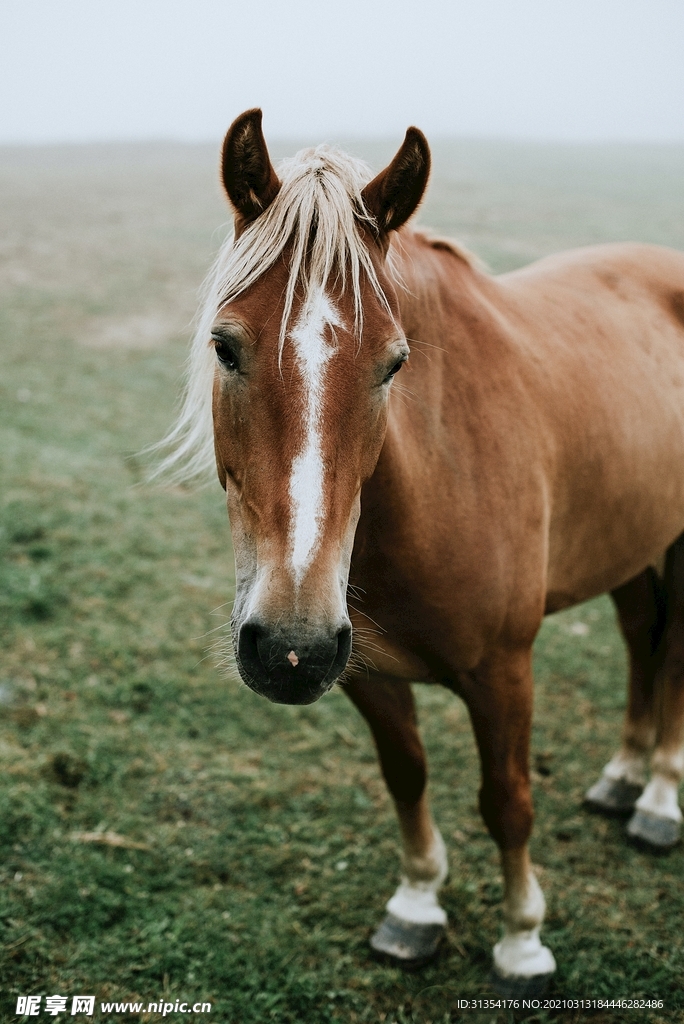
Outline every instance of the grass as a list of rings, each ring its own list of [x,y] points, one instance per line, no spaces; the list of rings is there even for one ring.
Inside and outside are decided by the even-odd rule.
[[[443,892],[451,930],[442,958],[416,975],[371,960],[366,941],[397,881],[397,832],[365,726],[340,692],[304,709],[269,705],[216,667],[206,649],[227,618],[233,583],[230,539],[220,490],[150,489],[135,453],[162,434],[172,415],[194,294],[225,217],[214,179],[214,153],[200,148],[159,146],[0,152],[0,176],[6,196],[0,288],[0,639],[0,876],[0,1018],[13,1021],[17,994],[95,994],[98,1002],[211,1001],[210,1019],[234,1024],[360,1022],[443,1024],[460,1020],[550,1020],[543,1011],[461,1013],[456,1000],[491,997],[486,974],[500,925],[501,880],[495,849],[476,812],[477,759],[465,708],[437,687],[416,690],[430,762],[434,811],[450,850],[451,876]],[[655,859],[626,845],[623,824],[585,814],[580,799],[616,745],[624,706],[625,658],[609,601],[601,599],[547,620],[536,647],[537,693],[532,755],[537,818],[532,848],[549,904],[545,935],[560,964],[551,994],[567,998],[662,998],[663,1011],[597,1011],[597,1021],[682,1021],[682,850]],[[682,150],[557,148],[445,143],[436,147],[436,178],[424,220],[459,235],[501,270],[562,246],[626,235],[683,246]],[[124,846],[85,840],[91,833],[123,836]],[[154,1020],[156,1016],[129,1012],[112,1020]]]

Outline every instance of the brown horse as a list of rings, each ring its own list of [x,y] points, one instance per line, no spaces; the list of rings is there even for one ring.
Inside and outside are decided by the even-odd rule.
[[[364,165],[327,146],[305,151],[273,170],[261,130],[261,112],[253,109],[235,120],[224,142],[222,178],[235,215],[235,237],[224,245],[209,283],[191,358],[190,384],[167,464],[186,476],[215,463],[226,494],[235,550],[237,589],[231,628],[239,671],[246,684],[272,701],[295,704],[314,702],[339,679],[372,729],[385,779],[396,804],[403,845],[403,877],[371,944],[398,959],[418,961],[434,952],[447,920],[436,894],[447,873],[446,851],[425,799],[426,767],[410,687],[412,681],[442,683],[460,695],[468,707],[482,760],[481,812],[500,851],[505,882],[503,938],[494,948],[494,968],[505,991],[528,991],[555,970],[554,958],[538,937],[546,906],[526,849],[533,821],[528,762],[532,708],[532,646],[544,615],[609,590],[614,598],[631,657],[630,698],[622,745],[587,798],[602,810],[633,811],[629,832],[657,848],[676,842],[681,820],[676,791],[684,769],[684,529],[684,254],[644,245],[605,245],[548,258],[520,271],[492,277],[454,243],[405,227],[425,191],[431,157],[424,136],[412,127],[392,163],[372,181]],[[372,666],[352,656],[369,628],[375,631]],[[399,372],[406,392],[392,395]],[[347,586],[360,598],[349,611]]]

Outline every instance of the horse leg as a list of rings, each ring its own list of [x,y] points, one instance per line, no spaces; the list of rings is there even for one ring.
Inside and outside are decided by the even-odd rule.
[[[676,844],[680,838],[682,815],[678,802],[678,787],[684,774],[684,535],[671,546],[667,553],[664,584],[666,607],[666,623],[659,651],[659,668],[655,678],[654,710],[655,732],[655,747],[651,762],[651,777],[635,806],[635,812],[628,825],[628,834],[657,850],[667,850]]]
[[[447,917],[437,898],[437,893],[448,872],[445,844],[432,819],[426,793],[426,759],[418,728],[416,712],[410,685],[406,682],[381,679],[353,679],[344,686],[345,692],[368,721],[376,745],[383,774],[397,810],[402,840],[402,880],[387,906],[388,915],[370,940],[375,950],[405,963],[419,963],[433,956],[444,935]]]
[[[665,625],[665,597],[663,589],[654,570],[650,568],[612,592],[622,632],[627,645],[630,661],[629,696],[621,746],[604,768],[600,779],[586,793],[585,800],[590,807],[608,814],[631,813],[646,783],[646,764],[655,740],[654,685],[660,658],[660,647]]]
[[[529,752],[532,712],[532,688],[531,649],[500,652],[461,681],[461,689],[469,709],[481,758],[482,778],[480,809],[490,833],[499,847],[504,878],[504,935],[494,947],[494,983],[502,995],[515,997],[539,992],[557,967],[551,951],[540,942],[539,934],[545,911],[545,899],[532,869],[527,846],[533,821],[529,768]]]

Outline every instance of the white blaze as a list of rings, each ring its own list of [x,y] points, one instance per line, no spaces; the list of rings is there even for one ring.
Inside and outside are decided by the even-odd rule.
[[[321,290],[313,293],[303,310],[291,334],[293,340],[305,391],[305,408],[304,415],[305,437],[303,450],[293,461],[290,481],[291,515],[291,560],[297,584],[303,578],[317,544],[322,516],[324,470],[321,447],[322,399],[326,364],[335,351],[325,340],[325,326],[340,326],[339,316],[324,292]]]

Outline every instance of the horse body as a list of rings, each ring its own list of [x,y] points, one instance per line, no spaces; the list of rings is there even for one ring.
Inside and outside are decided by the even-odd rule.
[[[482,812],[503,853],[508,893],[508,948],[497,947],[496,964],[502,974],[544,973],[553,967],[531,935],[543,918],[543,903],[522,853],[532,819],[526,768],[531,711],[530,648],[544,614],[642,578],[684,530],[684,326],[680,312],[684,266],[682,254],[645,246],[605,246],[569,253],[493,280],[442,244],[409,232],[400,235],[401,315],[414,350],[405,374],[406,396],[391,407],[385,444],[374,475],[365,486],[350,579],[365,595],[351,621],[380,626],[369,660],[383,679],[441,681],[464,696],[473,720],[483,765]],[[623,747],[611,769],[623,788],[632,769],[643,787],[645,754],[660,737],[654,760],[670,793],[644,802],[645,814],[655,817],[667,807],[677,821],[676,784],[681,776],[682,698],[676,682],[668,702],[675,721],[670,731],[656,725],[652,699],[644,716],[640,651],[633,663],[632,706]],[[388,747],[386,722],[396,690],[386,684],[384,705],[376,712],[372,684],[355,683],[349,692],[371,723],[401,820],[425,770],[416,735],[406,736],[404,762]],[[653,625],[653,609],[635,631],[628,622],[649,607],[642,594],[624,595],[616,602],[636,651]],[[435,844],[435,830],[426,808],[422,821],[404,825],[423,857]],[[379,931],[378,948],[396,951],[401,945],[392,927]],[[409,865],[404,884],[406,894],[420,884]],[[405,918],[413,917],[406,895],[401,910]],[[649,649],[647,670],[653,683],[653,652]]]
[[[539,938],[545,903],[526,852],[533,818],[528,761],[532,711],[532,645],[545,613],[611,590],[630,653],[630,698],[622,745],[586,798],[600,809],[634,811],[628,830],[659,849],[677,841],[681,819],[676,790],[684,772],[684,471],[684,255],[650,246],[604,246],[566,254],[496,278],[479,270],[457,246],[403,226],[421,199],[429,171],[428,143],[412,128],[390,166],[369,183],[354,164],[331,150],[310,151],[280,179],[268,159],[258,110],[236,120],[224,142],[223,180],[236,215],[236,243],[222,256],[197,336],[185,413],[173,437],[183,458],[198,450],[205,462],[211,445],[226,494],[235,547],[237,591],[232,623],[238,666],[247,684],[273,701],[304,704],[319,698],[344,672],[344,690],[369,722],[402,832],[404,877],[371,944],[399,960],[419,960],[434,953],[447,921],[436,894],[447,873],[445,846],[431,816],[426,793],[427,770],[409,682],[442,682],[463,696],[471,717],[482,763],[481,812],[501,852],[505,885],[503,938],[493,949],[496,974],[506,992],[526,992],[552,974],[556,962]],[[205,410],[212,392],[213,439]],[[348,661],[353,634],[358,658]]]

